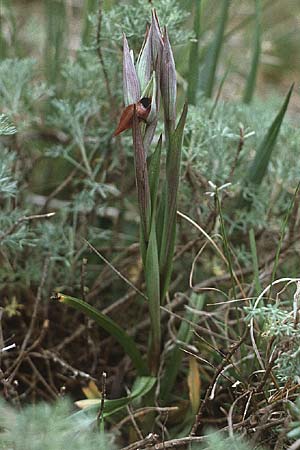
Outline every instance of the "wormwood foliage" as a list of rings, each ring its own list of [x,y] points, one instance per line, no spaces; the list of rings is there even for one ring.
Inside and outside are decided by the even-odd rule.
[[[71,449],[78,450],[104,450],[108,449],[112,450],[116,448],[114,444],[111,436],[91,431],[91,429],[85,422],[83,417],[79,420],[74,417],[70,418],[71,405],[69,401],[64,400],[53,405],[45,404],[40,404],[24,408],[20,413],[14,410],[2,401],[0,405],[0,448],[4,450],[10,448],[16,450],[39,450],[43,448],[45,450],[62,449],[67,450]]]

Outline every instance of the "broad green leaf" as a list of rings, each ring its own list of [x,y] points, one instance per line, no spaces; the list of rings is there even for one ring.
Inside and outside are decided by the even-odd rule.
[[[126,397],[111,400],[107,399],[104,401],[104,405],[103,416],[104,419],[120,410],[126,406],[131,402],[136,399],[141,397],[148,393],[153,387],[155,385],[156,379],[155,377],[147,377],[145,376],[137,378],[134,384],[131,394]],[[75,403],[79,408],[90,411],[94,411],[98,409],[102,399],[90,399],[80,400]],[[72,417],[82,414],[82,412],[77,412]]]
[[[204,93],[205,96],[210,98],[212,96],[215,80],[218,63],[224,38],[224,33],[228,18],[229,9],[231,0],[222,0],[222,7],[218,25],[215,35],[215,39],[209,48],[208,47],[207,54],[203,63],[203,68],[200,75],[200,88]]]
[[[95,321],[99,326],[105,330],[115,338],[123,348],[126,353],[131,359],[139,374],[143,375],[148,372],[146,365],[139,350],[138,349],[133,339],[117,324],[110,318],[106,316],[83,300],[79,299],[59,293],[57,293],[53,298],[82,312]]]
[[[256,82],[259,63],[261,51],[261,36],[262,32],[261,27],[261,0],[256,0],[255,14],[256,18],[255,23],[255,37],[253,41],[254,42],[253,55],[251,65],[251,69],[248,76],[245,89],[244,98],[244,103],[250,103],[253,97],[255,89]]]

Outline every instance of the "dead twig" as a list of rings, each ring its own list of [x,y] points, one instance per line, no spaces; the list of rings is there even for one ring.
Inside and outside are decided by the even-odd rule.
[[[103,418],[104,406],[105,401],[106,397],[106,382],[107,376],[106,372],[103,372],[102,374],[101,393],[101,399],[100,406],[99,410],[97,414],[97,424],[99,425]]]
[[[123,448],[120,450],[140,450],[146,447],[148,448],[150,443],[150,445],[155,443],[158,439],[158,435],[151,433],[143,439],[130,445]],[[154,447],[150,447],[152,448],[156,448],[156,446]]]
[[[132,416],[128,415],[113,427],[113,429],[119,429],[131,421],[131,417],[138,418],[143,417],[149,413],[154,412],[156,412],[160,414],[163,413],[178,412],[179,408],[175,406],[176,407],[147,407],[141,408],[132,413]]]
[[[37,220],[46,218],[50,218],[54,216],[56,212],[49,212],[51,213],[33,215],[29,216],[24,216],[20,218],[7,230],[0,236],[0,242],[4,240],[7,236],[9,236],[14,233],[17,228],[23,223],[25,222],[29,222],[33,220]]]

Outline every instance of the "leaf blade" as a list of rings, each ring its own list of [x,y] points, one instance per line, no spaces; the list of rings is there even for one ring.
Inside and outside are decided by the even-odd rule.
[[[143,375],[148,372],[146,365],[141,355],[141,354],[132,338],[117,324],[110,318],[106,316],[83,300],[73,297],[65,295],[61,293],[57,293],[54,297],[58,301],[78,310],[82,312],[92,319],[102,328],[110,334],[113,335],[131,359],[139,374]]]

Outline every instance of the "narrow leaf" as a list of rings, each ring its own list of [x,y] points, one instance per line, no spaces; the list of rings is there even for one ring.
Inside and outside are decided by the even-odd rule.
[[[197,0],[199,1],[194,2],[195,7],[194,14],[194,30],[195,38],[190,44],[189,64],[188,73],[188,86],[187,95],[188,103],[194,105],[196,104],[196,102],[199,74],[199,66],[200,68],[199,59],[199,46],[201,30],[201,0]]]
[[[162,136],[161,134],[155,150],[151,157],[149,167],[149,184],[151,197],[151,201],[152,217],[156,210],[157,200],[157,196],[159,183],[160,171],[161,154],[162,144]]]
[[[256,295],[260,295],[259,294],[262,290],[259,278],[259,266],[258,261],[256,244],[255,239],[255,234],[253,229],[251,228],[249,232],[249,237],[250,247],[252,259],[252,264],[254,271],[254,281],[255,291]]]
[[[147,251],[146,255],[145,274],[146,287],[149,305],[149,309],[151,325],[151,332],[148,358],[150,370],[152,374],[156,374],[159,367],[160,354],[161,338],[160,307],[160,284],[159,265],[157,245],[156,232],[155,216],[153,216],[151,229]]]
[[[156,381],[156,378],[143,376],[138,378],[135,383],[131,394],[126,397],[111,400],[107,399],[104,402],[103,418],[106,418],[127,406],[131,402],[136,399],[141,397],[148,393],[153,387]],[[101,401],[100,397],[99,399],[94,399],[80,400],[74,403],[80,408],[91,411],[99,409]],[[78,417],[82,415],[82,412],[78,412],[71,416],[74,417]]]
[[[91,380],[88,385],[88,386],[82,388],[82,390],[87,399],[97,399],[101,398],[101,393],[93,380]]]
[[[199,407],[200,403],[201,385],[200,378],[199,369],[197,361],[194,357],[190,356],[189,361],[189,370],[187,382],[188,382],[189,392],[189,396],[191,404],[193,414],[197,414]]]
[[[185,104],[177,127],[174,132],[171,132],[169,146],[167,153],[166,170],[166,180],[164,188],[164,197],[160,214],[163,214],[163,221],[162,230],[158,229],[161,236],[159,240],[160,249],[159,254],[159,259],[161,278],[161,299],[163,300],[167,291],[170,279],[172,267],[172,262],[175,244],[176,226],[177,197],[180,175],[181,151],[182,146],[183,132],[187,114],[187,104]]]
[[[92,319],[102,328],[110,334],[115,337],[115,338],[123,348],[126,353],[131,359],[139,374],[143,375],[147,373],[146,365],[133,339],[117,324],[110,318],[104,315],[95,308],[84,301],[76,298],[59,293],[57,293],[53,298],[82,312]]]
[[[292,85],[288,92],[288,93],[280,110],[267,132],[267,133],[258,148],[253,162],[248,173],[246,178],[246,182],[251,183],[256,185],[260,185],[266,173],[269,162],[281,127],[282,122],[284,118],[290,99],[293,89],[294,85]]]
[[[60,68],[67,55],[66,50],[66,44],[68,29],[67,8],[65,2],[62,0],[52,1],[54,0],[44,0],[45,12],[45,18],[47,30],[47,35],[45,41],[45,52],[44,56],[45,60],[45,73],[50,83],[54,85],[58,82],[61,72]]]
[[[258,69],[261,51],[261,31],[262,33],[261,26],[261,0],[256,0],[255,17],[256,17],[255,24],[255,35],[254,42],[253,55],[251,65],[251,69],[248,76],[245,89],[244,98],[244,103],[251,103],[255,89]]]
[[[205,96],[210,98],[212,95],[215,82],[217,68],[223,42],[224,38],[224,33],[228,18],[229,9],[231,0],[222,0],[222,7],[218,25],[214,40],[207,52],[207,53],[200,76],[200,88],[204,93]]]

